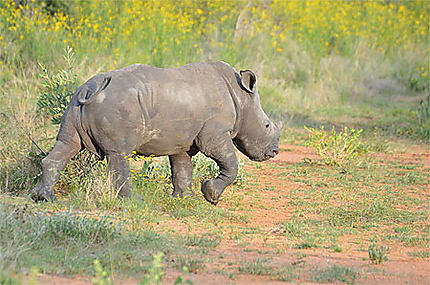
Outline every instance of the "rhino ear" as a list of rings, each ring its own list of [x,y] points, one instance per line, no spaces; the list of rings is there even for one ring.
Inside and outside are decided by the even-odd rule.
[[[241,70],[240,72],[241,80],[241,84],[244,89],[248,92],[253,94],[255,92],[256,86],[256,77],[254,73],[250,70]]]

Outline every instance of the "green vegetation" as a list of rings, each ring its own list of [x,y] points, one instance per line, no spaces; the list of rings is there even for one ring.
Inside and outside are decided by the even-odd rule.
[[[40,75],[43,81],[42,86],[42,94],[38,97],[37,106],[44,117],[49,116],[53,124],[60,124],[62,115],[66,109],[75,90],[78,87],[76,81],[77,75],[73,72],[74,55],[71,48],[67,47],[65,50],[64,60],[66,61],[66,69],[60,69],[55,74],[51,74],[49,70],[44,66],[40,64],[43,73]]]
[[[419,258],[430,258],[430,251],[426,250],[422,250],[420,251],[416,251],[409,253],[408,254],[408,255]]]
[[[355,281],[359,278],[359,273],[354,270],[354,269],[346,267],[336,265],[332,265],[325,269],[319,270],[321,269],[315,269],[313,273],[312,280],[318,282],[345,282],[348,284],[355,284]]]
[[[380,245],[379,248],[374,240],[373,242],[370,246],[369,244],[368,253],[368,255],[370,260],[372,264],[380,264],[388,260],[387,254],[388,250],[388,247]]]
[[[162,284],[161,282],[163,274],[162,269],[162,261],[163,253],[159,252],[154,257],[153,263],[152,264],[149,270],[149,273],[142,279],[140,284],[144,285],[148,284],[149,285],[155,285]]]
[[[253,261],[247,261],[243,262],[239,267],[239,272],[244,273],[255,275],[266,275],[270,276],[270,279],[275,280],[290,282],[294,279],[297,278],[297,274],[296,269],[292,266],[274,266],[268,264],[269,260],[265,259],[257,259]]]
[[[109,273],[105,271],[98,260],[94,260],[95,277],[92,281],[94,285],[112,285],[113,283],[109,277]]]
[[[161,277],[161,251],[168,258],[175,259],[174,267],[182,270],[185,265],[193,272],[198,268],[203,268],[201,262],[195,264],[193,257],[196,254],[203,257],[210,252],[206,249],[216,247],[212,239],[170,235],[157,233],[151,230],[130,231],[125,229],[124,219],[116,216],[106,216],[90,217],[79,211],[60,212],[56,213],[42,212],[35,212],[35,208],[24,206],[0,206],[0,249],[2,256],[1,273],[5,274],[11,269],[16,270],[37,265],[43,273],[51,273],[71,275],[78,274],[90,274],[95,276],[94,284],[111,284],[113,272],[120,272],[120,276],[129,275],[135,276],[142,273],[147,273],[150,281]],[[4,280],[16,280],[5,275]],[[109,268],[108,272],[103,268]]]
[[[326,132],[323,125],[319,130],[312,128],[305,128],[310,132],[307,145],[314,147],[324,163],[328,165],[340,165],[352,160],[357,157],[358,152],[357,151],[361,144],[359,140],[359,137],[363,130],[348,129],[346,126],[345,129],[337,134],[333,125],[331,132]]]

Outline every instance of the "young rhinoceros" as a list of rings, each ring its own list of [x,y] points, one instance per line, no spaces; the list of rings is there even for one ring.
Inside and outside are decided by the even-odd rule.
[[[68,161],[83,148],[99,155],[102,160],[107,155],[109,168],[115,185],[123,197],[130,197],[129,165],[124,156],[134,152],[140,155],[169,156],[174,190],[172,195],[182,197],[187,188],[191,190],[192,180],[192,168],[191,157],[200,152],[214,160],[220,168],[220,174],[215,179],[203,181],[201,190],[206,200],[216,205],[225,188],[233,182],[237,174],[238,166],[234,145],[249,158],[256,161],[264,161],[277,155],[280,128],[271,122],[261,107],[254,73],[249,70],[241,71],[239,75],[229,64],[222,62],[215,63],[193,63],[177,68],[159,68],[138,64],[121,69],[96,75],[86,82],[77,90],[63,116],[56,143],[53,149],[42,162],[43,173],[41,181],[33,191],[35,200],[54,200],[53,189]]]

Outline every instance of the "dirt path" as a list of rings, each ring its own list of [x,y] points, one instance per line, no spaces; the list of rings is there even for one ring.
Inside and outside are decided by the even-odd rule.
[[[245,234],[238,240],[225,235],[221,244],[212,252],[213,264],[208,265],[206,273],[191,275],[191,279],[196,284],[289,284],[284,282],[272,280],[273,278],[267,275],[254,275],[240,272],[239,265],[247,262],[251,263],[257,260],[270,260],[269,264],[278,268],[296,267],[304,276],[314,268],[327,268],[331,266],[337,266],[355,269],[361,275],[354,283],[359,284],[430,284],[430,264],[429,259],[419,259],[409,256],[405,247],[400,245],[390,244],[390,254],[388,262],[378,265],[370,265],[367,250],[360,249],[355,240],[357,236],[345,236],[340,239],[343,248],[342,252],[335,252],[331,249],[320,248],[302,249],[294,249],[281,232],[280,224],[295,214],[295,207],[289,206],[295,198],[290,196],[290,190],[298,187],[297,183],[283,179],[284,168],[285,164],[292,165],[301,162],[305,159],[316,159],[317,157],[309,148],[292,145],[282,145],[278,156],[274,159],[264,163],[265,167],[259,168],[256,164],[250,163],[245,164],[245,170],[259,175],[250,178],[249,184],[256,185],[249,189],[243,189],[243,192],[249,191],[257,195],[246,195],[241,202],[248,208],[234,213],[248,215],[250,219],[248,223],[229,223],[228,225]],[[404,154],[392,155],[378,154],[382,159],[393,158],[405,163],[422,163],[424,172],[430,168],[430,150],[416,149]],[[220,202],[219,207],[228,208],[228,203]],[[207,273],[211,271],[224,272],[224,275]],[[166,282],[174,279],[167,277]],[[184,224],[177,228],[184,228]],[[258,233],[252,234],[257,229]],[[306,281],[300,284],[308,284]],[[310,282],[314,284],[319,282]]]
[[[279,233],[279,224],[294,215],[294,207],[289,206],[293,199],[288,198],[290,189],[295,189],[297,185],[281,178],[281,174],[285,171],[282,166],[286,164],[293,164],[301,162],[305,159],[317,159],[316,155],[308,148],[294,145],[282,145],[280,154],[273,160],[266,162],[270,167],[258,170],[258,177],[254,177],[252,182],[259,182],[258,190],[260,199],[256,200],[252,197],[247,198],[242,202],[255,209],[250,216],[250,222],[246,224],[237,224],[238,227],[249,228],[260,227],[267,235],[245,238],[248,244],[247,248],[255,248],[262,252],[272,250],[271,254],[263,254],[255,252],[246,252],[233,241],[225,241],[216,250],[216,254],[222,253],[234,260],[254,260],[258,258],[272,258],[271,264],[302,267],[304,270],[317,266],[322,268],[334,265],[357,268],[357,271],[363,271],[364,275],[355,283],[362,284],[430,284],[430,260],[414,259],[407,255],[402,246],[391,248],[389,260],[381,265],[370,265],[367,251],[360,251],[349,237],[344,237],[343,243],[347,245],[340,254],[326,249],[310,249],[302,250],[292,249],[290,244],[286,243],[285,237]],[[405,163],[422,163],[424,169],[430,168],[430,150],[417,149],[394,157]],[[244,284],[264,282],[277,283],[266,278],[252,276],[239,273],[233,283]],[[277,249],[284,253],[273,253],[273,244]],[[375,272],[370,274],[364,273],[368,268]],[[249,164],[245,167],[250,170],[256,170]],[[307,257],[300,257],[304,251]]]
[[[196,284],[288,284],[290,283],[273,279],[281,279],[296,285],[295,276],[300,275],[301,284],[310,284],[312,272],[335,266],[354,269],[359,275],[356,280],[344,280],[358,284],[430,284],[430,259],[414,258],[407,254],[410,248],[394,243],[390,244],[389,260],[380,265],[370,265],[367,249],[363,250],[356,241],[357,236],[343,235],[338,242],[342,247],[342,252],[336,252],[332,249],[323,247],[313,248],[297,248],[286,238],[282,223],[291,219],[297,212],[297,207],[293,206],[294,198],[290,193],[292,189],[300,189],[301,184],[284,178],[285,172],[291,172],[285,165],[294,165],[306,159],[317,159],[309,148],[292,145],[282,145],[278,156],[274,159],[264,163],[263,168],[252,162],[245,163],[245,171],[255,174],[248,179],[248,188],[241,190],[243,208],[235,211],[235,215],[247,215],[249,222],[227,221],[220,226],[224,232],[221,244],[209,253],[209,259],[204,270],[196,274],[190,273],[188,278]],[[391,157],[407,163],[421,163],[423,171],[427,171],[430,166],[430,150],[420,149],[405,154],[393,155],[377,154],[382,158]],[[40,277],[41,284],[91,284],[91,278],[77,279],[70,279],[48,276]],[[199,230],[194,227],[189,232],[188,225],[178,220],[167,220],[164,225],[179,232],[195,234]],[[172,284],[179,273],[169,268],[163,280],[167,284]],[[254,263],[258,260],[263,262],[261,266],[256,266],[255,271],[263,270],[263,273],[251,274],[252,268],[240,269],[241,266]],[[229,200],[219,202],[219,207],[229,209]],[[122,280],[118,284],[136,284],[137,280]],[[239,195],[239,193],[226,193],[226,195]],[[319,284],[316,279],[312,284]]]

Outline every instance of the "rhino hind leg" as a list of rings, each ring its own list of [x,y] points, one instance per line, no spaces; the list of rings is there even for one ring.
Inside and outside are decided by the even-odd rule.
[[[188,190],[191,191],[192,185],[192,181],[193,169],[191,159],[191,155],[186,152],[185,152],[169,156],[169,160],[171,168],[172,182],[174,189],[172,196],[177,197],[183,198],[184,193]]]
[[[68,161],[81,150],[81,146],[79,141],[69,142],[65,142],[59,139],[55,144],[54,148],[51,151],[42,161],[42,176],[41,180],[37,186],[32,190],[32,198],[36,201],[47,201],[55,199],[54,190],[55,185],[59,179],[61,172],[66,166]]]
[[[111,176],[113,184],[118,193],[119,196],[126,198],[130,197],[130,185],[129,181],[130,171],[130,167],[128,162],[123,155],[117,154],[108,154],[107,157],[109,168],[109,172]]]
[[[213,159],[219,167],[220,171],[219,175],[214,179],[202,181],[201,190],[206,200],[214,205],[218,203],[220,198],[226,187],[232,184],[237,175],[238,169],[238,164],[232,140],[229,133],[227,132],[219,136],[203,139],[199,138],[199,148],[205,155]]]

